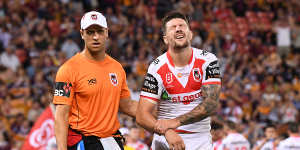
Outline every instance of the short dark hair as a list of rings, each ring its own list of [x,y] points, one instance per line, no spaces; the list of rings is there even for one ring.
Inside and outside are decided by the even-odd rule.
[[[230,120],[228,120],[225,122],[227,127],[232,130],[238,130],[236,128],[236,124],[232,121]]]
[[[212,121],[211,124],[211,129],[214,130],[223,129],[223,124],[220,123],[216,121]]]
[[[267,124],[264,128],[263,126],[263,130],[265,133],[266,129],[271,128],[277,129],[275,128],[277,127],[273,124]]]
[[[178,18],[183,19],[188,25],[189,27],[189,21],[187,17],[182,13],[178,11],[174,11],[167,13],[163,19],[162,20],[162,31],[164,35],[166,31],[166,26],[167,22],[168,22],[173,19]]]
[[[298,133],[299,129],[298,124],[295,122],[289,122],[288,125],[288,130],[293,133]]]

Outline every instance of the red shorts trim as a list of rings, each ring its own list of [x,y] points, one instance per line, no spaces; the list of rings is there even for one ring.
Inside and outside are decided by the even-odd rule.
[[[173,131],[176,131],[174,132],[181,133],[186,133],[191,134],[192,133],[196,133],[198,132],[194,132],[183,130],[177,129]]]

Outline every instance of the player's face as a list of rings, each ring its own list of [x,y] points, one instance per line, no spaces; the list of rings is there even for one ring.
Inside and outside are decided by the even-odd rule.
[[[216,130],[211,130],[212,140],[215,141],[216,141],[222,138],[224,134],[224,133],[223,129],[218,129]]]
[[[108,38],[108,32],[107,28],[104,28],[100,26],[96,25],[91,25],[91,26],[84,30],[81,30],[81,35],[85,43],[87,49],[91,52],[97,52],[105,50],[105,44]]]
[[[265,134],[266,138],[271,139],[272,138],[276,138],[276,132],[275,128],[271,127],[269,129],[268,127],[265,131]]]
[[[190,45],[192,38],[192,33],[187,23],[183,19],[179,18],[174,18],[176,19],[172,19],[166,23],[166,32],[164,37],[164,41],[168,46],[173,48],[176,49],[182,49],[187,47]]]
[[[130,131],[130,132],[129,136],[134,140],[138,140],[140,134],[140,130],[137,128],[132,128]]]

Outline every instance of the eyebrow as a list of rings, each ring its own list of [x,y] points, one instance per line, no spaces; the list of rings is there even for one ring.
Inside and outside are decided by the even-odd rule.
[[[86,31],[102,31],[106,30],[102,28],[100,29],[86,29]]]

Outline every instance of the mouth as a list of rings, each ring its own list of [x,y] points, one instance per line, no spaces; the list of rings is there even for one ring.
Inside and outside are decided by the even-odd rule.
[[[175,34],[175,39],[183,39],[185,36],[185,34]]]
[[[91,44],[95,47],[101,46],[100,45],[100,43],[99,42],[95,42]]]

